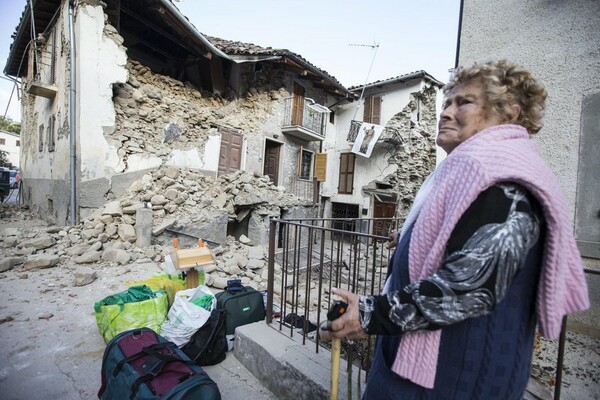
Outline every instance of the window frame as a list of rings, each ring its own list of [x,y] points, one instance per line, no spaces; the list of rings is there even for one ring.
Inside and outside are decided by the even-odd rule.
[[[300,147],[298,167],[298,178],[304,180],[312,180],[314,175],[314,170],[315,152],[307,149],[303,147]],[[303,175],[305,163],[304,154],[310,154],[310,160],[308,163],[309,173],[308,177]]]

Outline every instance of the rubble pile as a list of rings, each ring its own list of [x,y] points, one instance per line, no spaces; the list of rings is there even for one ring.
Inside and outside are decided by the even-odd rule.
[[[207,284],[222,289],[231,276],[242,278],[242,283],[265,291],[267,274],[265,247],[242,234],[238,240],[226,235],[228,222],[256,214],[260,216],[281,215],[281,210],[293,207],[313,207],[307,201],[287,193],[284,188],[274,186],[267,177],[257,173],[238,171],[215,180],[193,171],[171,167],[164,167],[144,176],[130,186],[126,195],[107,203],[78,225],[69,227],[45,226],[30,227],[26,229],[6,228],[0,232],[1,253],[5,257],[0,265],[1,272],[22,264],[25,270],[52,267],[62,262],[79,265],[93,264],[108,265],[123,265],[133,262],[163,262],[171,247],[170,237],[160,238],[164,228],[175,224],[185,227],[188,223],[197,226],[205,225],[223,234],[222,243],[211,249],[217,260],[216,265],[206,266]],[[151,245],[143,248],[137,247],[136,214],[140,208],[152,209],[154,238]],[[6,206],[2,212],[3,218],[11,218],[11,213]],[[22,218],[28,213],[14,212],[14,218]],[[278,265],[275,269],[280,273],[281,269]],[[222,226],[215,226],[218,220]]]
[[[188,82],[184,83],[170,77],[154,73],[147,67],[133,60],[129,60],[126,66],[130,74],[127,83],[116,84],[113,90],[116,118],[116,125],[114,131],[108,133],[107,140],[117,148],[117,154],[120,160],[115,172],[123,172],[127,169],[129,158],[134,155],[157,157],[166,162],[173,150],[202,149],[209,136],[216,134],[215,129],[219,126],[233,128],[250,135],[259,133],[265,121],[272,117],[274,104],[285,95],[284,85],[277,86],[274,82],[280,82],[281,78],[274,74],[273,81],[260,81],[254,82],[257,87],[250,87],[245,97],[233,100],[227,100],[202,91]]]

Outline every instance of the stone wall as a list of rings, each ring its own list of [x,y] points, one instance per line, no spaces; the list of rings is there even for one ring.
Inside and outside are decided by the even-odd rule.
[[[381,138],[384,146],[389,146],[391,155],[388,162],[398,165],[396,172],[386,177],[386,181],[393,185],[393,190],[398,196],[397,210],[396,214],[403,219],[407,216],[417,191],[429,173],[435,169],[436,163],[436,150],[435,137],[437,120],[436,109],[436,99],[437,93],[435,88],[431,87],[418,92],[411,93],[411,99],[407,106],[387,123],[385,133]]]

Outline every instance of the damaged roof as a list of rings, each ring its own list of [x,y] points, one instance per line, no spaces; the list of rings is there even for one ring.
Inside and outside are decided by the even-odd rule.
[[[213,44],[226,53],[237,62],[268,60],[272,60],[277,59],[285,64],[298,69],[298,73],[307,79],[319,82],[323,85],[328,84],[332,86],[333,92],[339,95],[350,95],[351,99],[356,95],[347,90],[335,77],[311,63],[300,55],[292,52],[286,49],[276,49],[269,47],[263,47],[253,44],[207,36],[207,37]]]
[[[304,78],[312,82],[315,87],[321,88],[336,96],[353,99],[357,96],[347,89],[335,78],[317,67],[299,55],[284,49],[276,49],[240,42],[221,39],[204,35],[181,13],[171,0],[105,0],[105,12],[108,16],[109,20],[126,39],[125,45],[132,54],[139,54],[144,48],[175,64],[185,64],[193,60],[209,60],[215,56],[233,63],[258,62],[265,61],[280,63],[287,69],[297,73]],[[61,0],[32,0],[27,2],[19,23],[12,37],[13,39],[4,71],[7,76],[22,77],[27,73],[29,46],[34,43],[31,22],[33,18],[36,35],[45,32],[48,27],[52,27],[60,12]],[[135,29],[136,25],[145,29]]]
[[[425,71],[423,70],[413,72],[409,73],[399,76],[383,80],[379,80],[365,85],[355,86],[348,88],[349,91],[356,92],[362,90],[363,88],[367,89],[376,87],[380,87],[393,84],[406,82],[415,79],[423,79],[439,87],[444,86],[444,83],[436,79]]]

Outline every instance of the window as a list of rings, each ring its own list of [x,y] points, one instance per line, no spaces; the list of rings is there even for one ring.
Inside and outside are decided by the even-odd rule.
[[[5,145],[6,143],[5,144],[5,139],[1,138],[0,139],[0,145]]]
[[[38,146],[38,149],[41,153],[43,150],[44,128],[44,126],[43,124],[39,126]]]
[[[20,140],[16,140],[16,147],[20,147]]]
[[[332,223],[332,228],[334,229],[348,231],[353,233],[356,229],[356,221],[352,220],[345,220],[348,219],[357,219],[359,216],[359,206],[355,204],[338,203],[332,202],[332,218],[336,219]],[[343,239],[344,237],[343,233],[333,232],[333,237],[337,239]]]
[[[355,153],[342,153],[340,156],[340,170],[339,179],[338,194],[352,194],[353,190],[353,180],[355,161]]]
[[[381,106],[382,96],[370,96],[365,99],[364,110],[363,122],[366,122],[378,125],[380,125],[381,117]]]
[[[54,134],[55,117],[51,116],[48,121],[47,132],[47,142],[48,150],[49,152],[53,152],[55,148],[55,132]]]
[[[300,151],[299,174],[299,178],[308,180],[313,178],[312,177],[313,163],[314,153],[301,147]]]

